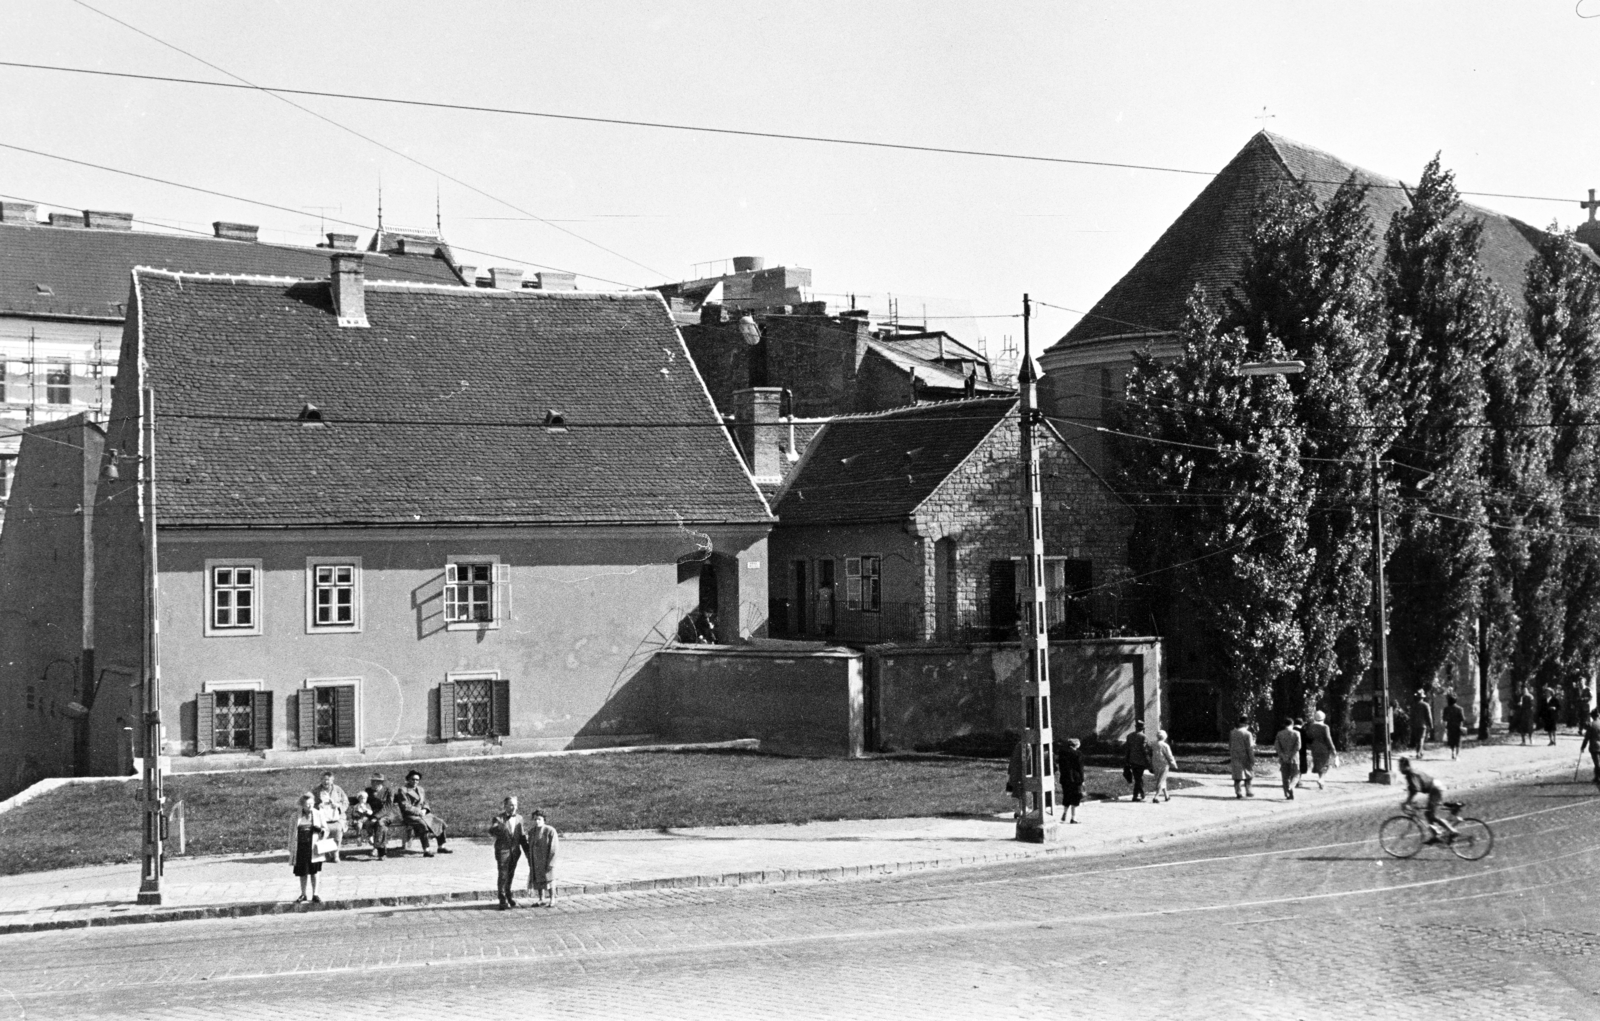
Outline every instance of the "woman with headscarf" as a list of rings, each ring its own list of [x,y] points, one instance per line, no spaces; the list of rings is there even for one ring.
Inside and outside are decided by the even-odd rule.
[[[1319,710],[1313,714],[1313,719],[1302,728],[1302,735],[1309,752],[1311,769],[1320,790],[1325,789],[1324,777],[1337,758],[1332,739],[1331,730],[1326,723],[1326,713]]]

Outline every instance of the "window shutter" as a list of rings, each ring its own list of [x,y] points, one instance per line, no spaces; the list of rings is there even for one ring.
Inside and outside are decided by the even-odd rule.
[[[253,750],[263,750],[272,748],[273,725],[272,710],[272,691],[255,691],[252,698],[253,734]]]
[[[505,563],[496,563],[494,567],[495,587],[495,604],[493,608],[493,619],[497,622],[509,621],[512,615],[511,592],[511,576],[510,565]]]
[[[341,747],[354,747],[356,742],[355,737],[355,688],[352,684],[335,688],[336,744]]]
[[[447,623],[455,622],[461,619],[462,614],[459,605],[458,572],[456,563],[447,563],[445,573],[444,601],[445,609],[445,619]]]
[[[298,727],[297,746],[302,749],[315,747],[315,690],[306,688],[296,694]]]
[[[510,683],[508,679],[497,679],[492,682],[492,699],[491,710],[492,732],[499,736],[509,736],[510,730],[509,716],[510,712]]]
[[[444,682],[438,686],[438,696],[439,736],[441,740],[450,740],[456,736],[456,692],[454,683]]]
[[[196,754],[214,751],[215,743],[215,694],[202,692],[196,696]]]

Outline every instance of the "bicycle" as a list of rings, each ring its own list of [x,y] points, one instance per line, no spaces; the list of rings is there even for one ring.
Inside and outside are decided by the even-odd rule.
[[[1445,801],[1440,806],[1448,812],[1447,820],[1456,830],[1455,835],[1436,832],[1421,809],[1408,804],[1402,806],[1402,814],[1388,818],[1380,825],[1379,838],[1383,851],[1394,858],[1407,859],[1416,855],[1432,835],[1462,860],[1477,861],[1490,854],[1494,840],[1493,830],[1480,819],[1461,816],[1462,802]]]

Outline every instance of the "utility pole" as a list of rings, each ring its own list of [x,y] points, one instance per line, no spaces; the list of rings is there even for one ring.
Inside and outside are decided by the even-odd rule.
[[[1055,786],[1052,724],[1050,701],[1048,625],[1045,590],[1039,455],[1033,432],[1041,417],[1037,405],[1037,375],[1032,362],[1029,329],[1031,310],[1029,295],[1023,294],[1023,358],[1018,378],[1021,392],[1020,413],[1021,458],[1027,523],[1024,530],[1028,545],[1025,561],[1030,594],[1025,622],[1029,632],[1021,638],[1028,664],[1028,676],[1023,680],[1024,728],[1021,734],[1024,794],[1016,825],[1016,840],[1037,843],[1053,842],[1059,838],[1059,817],[1054,795]]]
[[[143,693],[143,783],[144,819],[142,875],[137,901],[141,906],[162,904],[161,880],[164,867],[162,831],[163,785],[160,763],[162,728],[160,705],[159,598],[157,571],[155,483],[155,416],[153,389],[142,388],[142,456],[139,461],[142,471],[145,587],[145,663]]]
[[[1379,784],[1392,784],[1390,766],[1391,747],[1388,668],[1387,663],[1387,615],[1384,571],[1385,544],[1378,455],[1373,453],[1370,459],[1371,467],[1373,510],[1374,645],[1373,750],[1373,763],[1368,782]]]

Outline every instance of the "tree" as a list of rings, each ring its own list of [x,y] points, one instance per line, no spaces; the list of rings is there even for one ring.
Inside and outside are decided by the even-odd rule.
[[[1507,323],[1504,306],[1477,268],[1482,222],[1462,214],[1452,175],[1441,168],[1437,155],[1426,167],[1408,208],[1394,214],[1385,237],[1385,258],[1380,279],[1389,315],[1382,376],[1389,381],[1400,432],[1388,446],[1386,461],[1401,497],[1389,570],[1395,648],[1413,686],[1432,689],[1450,657],[1472,634],[1490,554],[1480,478],[1485,466],[1484,418],[1488,396],[1482,366],[1503,344]]]
[[[1186,633],[1205,643],[1205,660],[1220,680],[1228,715],[1247,720],[1271,702],[1274,685],[1300,665],[1301,639],[1296,613],[1312,558],[1305,553],[1306,490],[1298,455],[1305,436],[1295,419],[1292,393],[1282,377],[1246,377],[1239,371],[1244,362],[1287,355],[1280,344],[1256,349],[1242,330],[1221,331],[1218,316],[1197,293],[1181,331],[1182,354],[1165,364],[1144,353],[1136,356],[1119,422],[1123,431],[1138,438],[1121,444],[1121,487],[1138,511],[1131,549],[1136,572],[1163,574],[1153,587],[1169,620],[1176,605],[1191,617]]]

